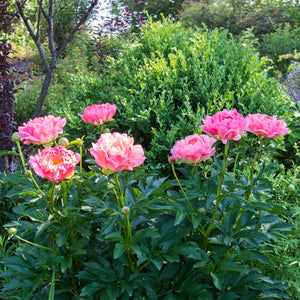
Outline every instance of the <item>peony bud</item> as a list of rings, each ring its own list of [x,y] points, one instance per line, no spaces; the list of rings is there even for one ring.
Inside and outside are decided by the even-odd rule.
[[[131,209],[127,206],[124,206],[121,211],[123,211],[121,212],[125,215],[129,214],[130,210]]]
[[[290,184],[288,187],[288,192],[294,192],[296,188],[295,187],[293,184]]]
[[[69,140],[67,138],[63,137],[59,139],[58,144],[59,145],[63,146],[63,147],[67,148],[69,144]]]
[[[29,170],[25,170],[25,175],[27,178],[31,178],[32,176],[32,172]]]
[[[114,173],[115,172],[109,169],[106,169],[102,168],[102,173],[105,175],[110,175]]]
[[[14,236],[18,235],[17,234],[17,229],[15,227],[11,227],[7,229],[9,230],[8,231],[9,235]]]
[[[107,189],[110,190],[114,189],[115,185],[112,183],[108,183],[107,185]]]
[[[203,207],[199,208],[197,209],[199,210],[197,210],[200,215],[205,215],[206,213],[206,209]]]
[[[12,140],[15,144],[16,143],[19,141],[19,136],[17,132],[16,132],[15,133],[14,132],[12,136]]]

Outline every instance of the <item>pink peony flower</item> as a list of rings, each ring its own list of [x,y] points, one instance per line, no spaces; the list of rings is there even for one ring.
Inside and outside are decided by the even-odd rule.
[[[181,159],[192,164],[196,164],[204,160],[206,160],[210,157],[216,152],[215,148],[210,148],[217,140],[206,135],[200,135],[196,134],[188,136],[184,139],[177,141],[174,146],[171,150],[172,155],[170,158],[170,162],[175,162]]]
[[[134,139],[124,134],[119,133],[115,132],[116,133],[105,133],[101,135],[97,143],[92,143],[92,147],[90,150],[91,155],[94,157],[97,164],[104,169],[107,169],[114,172],[122,170],[133,170],[133,168],[138,166],[142,164],[146,158],[144,156],[144,151],[141,145],[134,145]]]
[[[77,165],[80,160],[80,156],[77,152],[76,154],[62,146],[56,147],[43,149],[43,151],[38,150],[38,153],[34,156],[30,156],[29,162],[31,166],[37,175],[47,179],[51,181],[61,181],[72,176],[76,165]]]
[[[90,124],[97,125],[101,125],[108,121],[109,120],[115,115],[116,111],[116,105],[112,105],[108,103],[104,103],[106,104],[97,104],[89,106],[84,109],[83,115],[80,115],[82,119],[86,122]]]
[[[285,134],[288,130],[286,122],[282,120],[277,120],[277,116],[272,116],[272,117],[267,115],[258,113],[259,114],[249,114],[246,118],[248,121],[248,125],[246,129],[247,131],[259,136],[262,138],[275,138]]]
[[[241,139],[241,134],[245,129],[247,125],[247,120],[235,109],[228,111],[225,108],[223,111],[215,113],[212,117],[207,115],[205,120],[203,119],[204,124],[199,127],[205,132],[211,135],[220,140],[222,140],[223,144],[226,144],[228,140],[232,140],[236,141]]]
[[[56,117],[52,115],[48,115],[48,116],[36,118],[28,121],[27,123],[23,123],[23,126],[18,126],[18,134],[21,141],[24,141],[24,144],[30,144],[41,145],[48,144],[55,140],[59,134],[63,132],[62,126],[63,128],[67,122],[65,118]]]

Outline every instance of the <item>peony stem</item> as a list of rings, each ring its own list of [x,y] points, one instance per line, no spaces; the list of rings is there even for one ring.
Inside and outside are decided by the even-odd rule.
[[[52,183],[50,198],[50,202],[49,200],[51,212],[54,212],[55,208],[54,210],[54,195],[56,182],[54,180]]]
[[[173,174],[180,188],[192,211],[194,212],[194,209],[191,203],[184,190],[177,176],[174,165],[175,164],[171,163],[171,167],[173,172]]]
[[[63,195],[63,207],[65,208],[67,207],[66,196],[67,196],[66,183],[64,181],[61,183],[61,187]]]
[[[115,172],[114,175],[115,179],[115,183],[119,193],[116,195],[119,197],[117,197],[120,201],[121,206],[123,207],[125,206],[123,193],[119,180],[118,172]]]
[[[113,191],[115,195],[117,202],[117,204],[120,210],[122,209],[121,205],[120,204],[119,198],[115,188],[113,188]]]
[[[125,242],[127,246],[127,255],[129,263],[130,268],[133,272],[135,268],[134,268],[132,260],[131,253],[129,250],[129,246],[132,242],[132,236],[130,220],[129,215],[129,207],[127,211],[125,204],[123,192],[119,181],[118,172],[115,172],[114,175],[115,179],[115,183],[118,190],[118,193],[116,193],[115,192],[119,207],[121,203],[122,210],[121,208],[123,214],[125,214],[124,221],[124,232]]]
[[[21,160],[24,171],[26,171],[26,169],[24,157],[21,149],[20,142],[18,139],[16,142],[20,158],[21,158]]]
[[[206,252],[207,248],[208,239],[212,230],[215,226],[215,224],[216,214],[220,206],[222,198],[221,192],[225,174],[227,168],[227,164],[229,149],[229,141],[227,141],[227,142],[225,145],[224,156],[222,170],[220,174],[220,177],[217,189],[216,198],[216,202],[212,215],[212,221],[209,225],[204,239],[204,245],[203,247]]]
[[[255,165],[257,161],[258,157],[259,152],[260,153],[263,146],[263,140],[259,140],[259,148],[257,152],[256,152],[251,165],[250,168],[250,184],[252,188],[253,185],[253,181]]]
[[[24,158],[23,153],[21,149],[20,142],[19,140],[14,141],[16,142],[20,158],[21,158],[21,161],[25,174],[29,174],[29,175],[31,179],[35,185],[36,187],[43,196],[44,194],[44,193],[40,188],[33,176],[31,171],[26,169],[25,161]]]
[[[82,144],[80,144],[79,149],[80,159],[79,166],[79,170],[81,174],[82,172],[82,156],[83,152],[82,148]]]
[[[239,154],[237,154],[234,162],[233,175],[235,175],[236,171],[237,164],[239,156]]]
[[[57,251],[54,250],[54,249],[40,245],[34,243],[22,238],[23,237],[21,237],[17,235],[15,235],[15,237],[24,242],[29,244],[43,249],[48,250],[54,253],[58,254]]]

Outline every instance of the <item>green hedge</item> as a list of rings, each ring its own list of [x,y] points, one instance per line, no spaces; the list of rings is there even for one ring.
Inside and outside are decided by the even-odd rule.
[[[147,153],[149,163],[165,168],[170,148],[174,145],[175,141],[195,132],[199,131],[199,127],[205,114],[212,114],[224,108],[230,109],[235,108],[240,112],[244,114],[260,112],[281,117],[287,116],[291,102],[283,87],[276,79],[268,77],[264,61],[259,59],[258,55],[249,39],[245,36],[238,41],[228,37],[228,32],[224,30],[215,30],[211,32],[200,30],[196,31],[184,28],[181,24],[168,20],[155,23],[150,20],[143,28],[140,36],[132,43],[127,46],[117,59],[112,59],[104,72],[99,75],[99,79],[90,79],[88,74],[82,77],[78,84],[69,85],[65,100],[71,95],[69,108],[73,115],[81,113],[85,105],[93,103],[109,102],[117,104],[118,109],[115,118],[114,130],[128,133],[135,137],[136,143],[142,143]],[[81,120],[75,121],[76,130],[80,130]],[[60,109],[66,109],[67,105]]]

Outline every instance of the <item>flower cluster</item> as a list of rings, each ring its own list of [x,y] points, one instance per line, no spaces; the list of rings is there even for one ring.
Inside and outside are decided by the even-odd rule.
[[[225,109],[222,111],[218,112],[212,116],[207,115],[203,121],[204,125],[200,125],[200,129],[204,132],[212,136],[214,138],[209,138],[208,136],[195,134],[187,137],[184,139],[176,142],[174,146],[171,150],[172,155],[169,161],[173,163],[180,160],[188,162],[192,164],[196,164],[211,157],[215,152],[215,148],[211,148],[216,140],[221,140],[224,145],[230,140],[237,141],[241,139],[241,135],[246,131],[250,132],[262,138],[275,138],[284,135],[288,130],[286,122],[282,120],[277,120],[276,116],[270,116],[263,114],[250,114],[245,117],[234,109],[229,111]]]
[[[246,131],[250,132],[262,138],[275,138],[285,134],[288,130],[286,123],[282,120],[277,120],[276,116],[270,116],[262,114],[250,114],[245,118],[235,109],[229,111],[225,109],[222,111],[218,112],[212,116],[207,115],[203,121],[204,125],[200,126],[201,130],[213,137],[203,134],[194,134],[176,142],[171,151],[170,163],[174,163],[180,160],[196,165],[212,156],[216,150],[212,147],[216,140],[220,140],[225,144],[231,140],[237,141],[241,139],[241,135]],[[94,157],[96,163],[102,168],[111,172],[126,170],[132,171],[136,167],[140,166],[145,160],[144,151],[142,145],[134,145],[134,139],[126,134],[116,132],[112,133],[103,133],[96,143],[92,143],[90,150],[90,154]],[[34,156],[30,157],[30,164],[36,174],[52,181],[60,181],[69,177],[73,174],[75,167],[80,160],[80,156],[67,149],[68,143],[60,143],[59,147],[46,148]],[[50,115],[48,116],[34,119],[29,121],[18,128],[18,137],[26,144],[33,143],[31,144],[48,146],[57,138],[58,134],[63,132],[62,128],[66,123],[66,119]],[[116,112],[116,106],[108,103],[89,106],[83,111],[82,119],[88,123],[96,125],[101,125],[110,120]]]
[[[19,127],[17,137],[26,144],[43,145],[48,148],[41,150],[35,155],[30,157],[29,164],[38,176],[45,178],[51,181],[61,181],[69,178],[73,175],[75,167],[81,159],[80,155],[67,149],[69,143],[65,138],[61,138],[57,147],[49,147],[59,134],[64,133],[62,128],[66,123],[66,119],[50,115],[30,120]],[[90,150],[91,155],[95,158],[96,163],[104,169],[113,172],[124,170],[128,170],[132,171],[135,167],[139,166],[145,161],[144,151],[141,145],[134,145],[134,139],[124,134],[116,132],[114,133],[105,133],[101,135],[97,143],[92,143],[92,147]],[[108,103],[88,106],[81,117],[85,122],[95,125],[101,125],[110,120],[116,112],[116,106]]]

